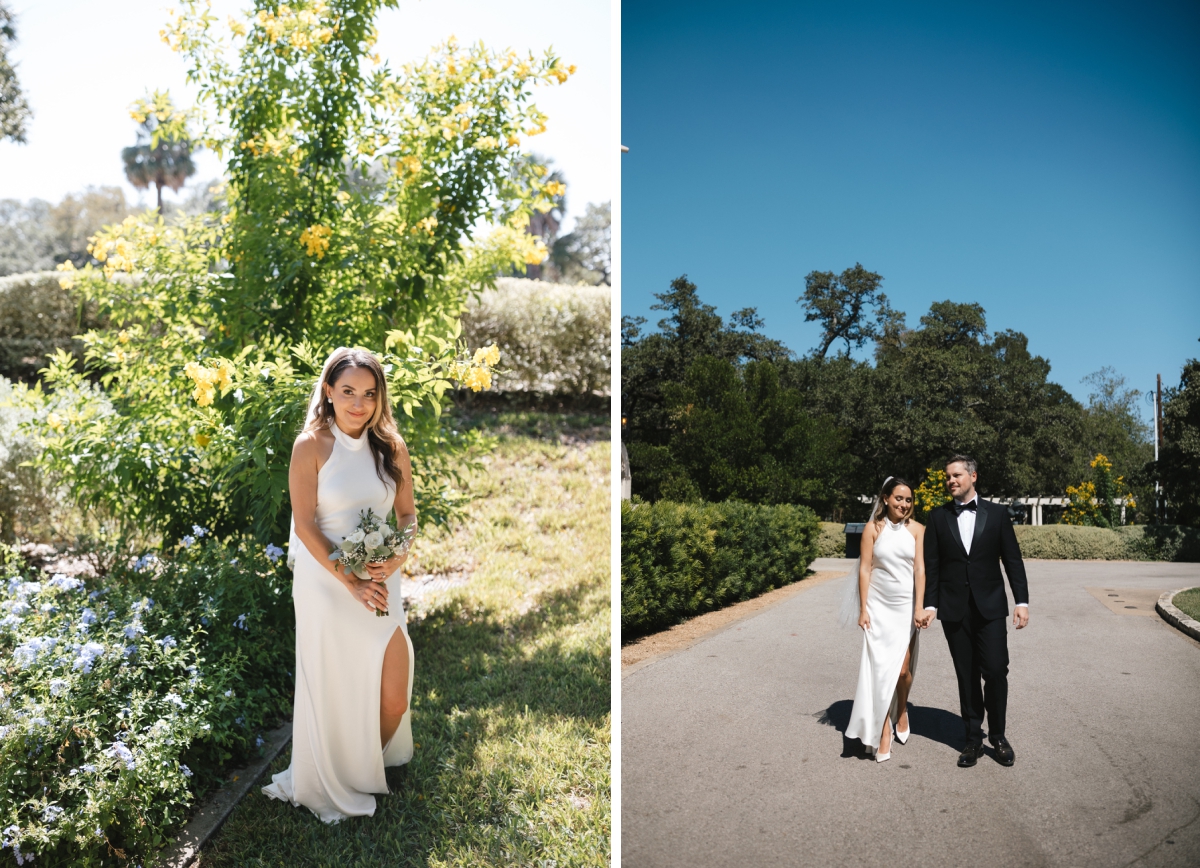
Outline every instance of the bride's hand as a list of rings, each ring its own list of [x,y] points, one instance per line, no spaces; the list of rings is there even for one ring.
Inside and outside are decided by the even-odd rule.
[[[394,555],[385,561],[377,563],[367,563],[366,569],[373,580],[381,582],[391,576],[394,572],[400,568],[407,559],[407,552],[401,556]]]
[[[858,622],[858,626],[866,631],[870,631],[870,619],[866,608],[862,608]]]
[[[388,589],[386,584],[370,580],[361,580],[354,576],[350,576],[344,579],[344,583],[351,594],[371,612],[378,610],[388,611]]]

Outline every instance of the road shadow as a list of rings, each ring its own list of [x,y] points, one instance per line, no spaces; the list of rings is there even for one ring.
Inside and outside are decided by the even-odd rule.
[[[965,746],[962,718],[958,715],[943,709],[916,705],[909,703],[910,728],[913,734],[941,743],[960,752]],[[853,705],[853,700],[838,700],[814,716],[819,724],[832,727],[842,735],[842,758],[870,759],[870,757],[861,741],[856,738],[848,738],[845,733],[848,726]]]

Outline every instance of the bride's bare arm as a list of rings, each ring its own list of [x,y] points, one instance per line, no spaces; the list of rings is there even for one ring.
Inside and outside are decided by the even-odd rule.
[[[398,486],[394,504],[396,519],[396,530],[401,531],[410,524],[415,526],[417,520],[412,480],[411,460],[406,445],[401,443],[396,456],[403,482]],[[378,581],[386,579],[402,566],[408,556],[407,551],[404,555],[391,557],[386,561],[376,564],[368,564],[367,568],[372,578]]]
[[[870,577],[872,569],[873,547],[876,535],[875,521],[868,522],[864,528],[860,549],[859,574],[859,587],[860,613],[858,624],[864,630],[870,630],[870,619],[868,613],[867,605]]]
[[[300,435],[295,442],[289,469],[289,491],[296,534],[311,554],[324,568],[344,582],[346,577],[341,574],[336,563],[326,558],[335,546],[324,535],[317,526],[315,518],[317,503],[317,478],[319,467],[320,445],[312,431]]]
[[[928,626],[929,619],[924,617],[923,605],[925,584],[924,541],[925,527],[913,521],[910,525],[916,541],[914,565],[914,623],[923,629]]]

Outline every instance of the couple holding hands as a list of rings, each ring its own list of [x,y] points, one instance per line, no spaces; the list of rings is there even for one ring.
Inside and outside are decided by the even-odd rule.
[[[956,674],[967,745],[958,758],[959,767],[973,767],[984,752],[984,714],[996,759],[1004,766],[1012,766],[1016,756],[1005,736],[1008,667],[1007,626],[1008,606],[1000,567],[1002,563],[1016,602],[1012,618],[1016,630],[1028,625],[1028,588],[1021,554],[1006,507],[980,499],[975,489],[977,465],[973,459],[957,454],[946,463],[947,489],[953,500],[931,511],[925,527],[911,519],[914,489],[905,481],[892,477],[885,481],[863,533],[859,563],[849,578],[841,612],[844,623],[857,621],[864,633],[858,683],[846,737],[860,739],[880,763],[890,758],[893,737],[903,745],[910,735],[907,701],[917,663],[920,632],[936,618],[941,621]]]

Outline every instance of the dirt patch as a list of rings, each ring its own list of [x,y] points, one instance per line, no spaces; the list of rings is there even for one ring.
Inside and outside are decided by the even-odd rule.
[[[702,638],[764,609],[777,604],[803,591],[835,578],[847,575],[845,571],[823,571],[814,573],[798,582],[770,591],[752,599],[701,615],[661,632],[644,637],[623,647],[621,651],[622,672],[660,655],[683,650]]]

